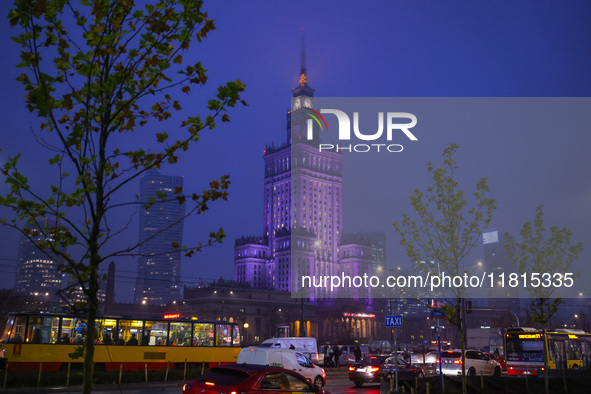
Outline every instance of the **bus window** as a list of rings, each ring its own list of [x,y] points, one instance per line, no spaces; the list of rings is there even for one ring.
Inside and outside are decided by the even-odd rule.
[[[580,341],[576,340],[566,340],[565,343],[567,359],[570,360],[582,360],[582,356],[581,345]]]
[[[29,321],[27,336],[25,341],[28,343],[43,344],[56,343],[58,334],[59,324],[59,317],[39,316],[30,316]]]
[[[141,345],[160,346],[164,346],[167,344],[168,326],[168,322],[158,321],[145,321],[145,327],[144,338]]]
[[[191,323],[184,323],[170,322],[170,339],[169,341],[172,346],[191,346]]]
[[[506,360],[510,361],[531,362],[539,362],[543,361],[543,347],[544,345],[542,340],[528,340],[520,339],[515,336],[511,336],[506,338],[507,345]]]
[[[214,332],[214,325],[209,323],[194,323],[194,333],[193,346],[213,346]]]
[[[591,337],[583,337],[581,341],[582,350],[583,354],[583,366],[587,366],[591,365]]]
[[[116,345],[138,345],[140,340],[143,336],[143,320],[119,320],[118,333]]]
[[[25,335],[25,331],[27,316],[16,316],[15,322],[12,329],[9,334],[8,342],[17,343],[22,343]]]
[[[548,339],[549,355],[549,360],[555,361],[558,368],[562,367],[562,364],[566,362],[564,344],[564,340]]]
[[[231,332],[232,327],[231,325],[221,324],[216,324],[216,328],[217,346],[232,346],[232,330]]]
[[[97,339],[97,344],[111,345],[115,344],[113,338],[114,338],[113,334],[115,333],[116,329],[116,319],[96,319],[96,325],[98,334]]]

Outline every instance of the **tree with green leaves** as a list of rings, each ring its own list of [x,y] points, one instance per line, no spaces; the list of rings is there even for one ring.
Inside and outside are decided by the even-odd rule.
[[[530,310],[534,324],[540,324],[544,336],[548,324],[563,302],[561,298],[553,298],[554,287],[542,284],[548,278],[553,281],[559,277],[561,281],[569,271],[572,264],[583,249],[583,243],[571,244],[572,232],[566,227],[560,228],[552,225],[548,238],[544,224],[543,206],[537,206],[533,224],[529,221],[524,224],[520,232],[522,242],[518,244],[509,233],[505,233],[506,242],[505,247],[507,254],[514,262],[516,268],[519,273],[530,275],[532,283],[536,283],[534,277],[539,279],[539,286],[528,286],[528,291],[531,298]],[[548,373],[545,373],[545,392],[549,393]],[[544,370],[548,371],[547,357],[544,357]],[[547,354],[546,341],[544,341],[544,354]]]
[[[84,393],[91,392],[100,264],[105,260],[137,251],[139,244],[131,244],[123,250],[113,251],[109,249],[112,240],[127,228],[113,228],[110,218],[126,213],[130,205],[140,209],[171,200],[191,204],[183,218],[206,211],[212,201],[227,198],[230,180],[227,174],[215,179],[200,193],[187,194],[180,188],[150,201],[126,200],[125,188],[149,169],[176,163],[180,154],[198,141],[201,132],[214,129],[218,120],[229,121],[227,109],[242,101],[240,95],[246,86],[238,80],[219,86],[216,96],[207,102],[207,114],[183,114],[178,95],[190,93],[193,87],[206,84],[208,78],[205,67],[199,62],[185,63],[183,57],[190,50],[195,54],[195,40],[201,42],[216,27],[202,7],[202,0],[151,0],[135,5],[133,0],[15,0],[8,19],[16,34],[13,40],[21,46],[21,63],[17,66],[25,71],[18,77],[26,91],[26,106],[41,119],[35,134],[56,155],[48,162],[57,175],[47,191],[31,183],[19,167],[19,154],[10,157],[2,167],[2,173],[10,191],[0,197],[0,205],[11,208],[15,217],[1,221],[31,238],[41,233],[47,241],[36,243],[41,250],[58,256],[61,270],[76,278],[87,299],[87,338],[84,348]],[[221,229],[211,232],[208,240],[187,245],[171,245],[171,250],[182,248],[188,256],[206,246],[222,242],[225,233]],[[185,119],[171,125],[167,122],[181,116]]]
[[[400,244],[406,248],[406,253],[416,265],[417,270],[434,275],[445,274],[451,276],[461,276],[468,272],[469,266],[465,260],[477,243],[481,233],[489,226],[497,202],[488,196],[489,190],[486,178],[482,178],[477,182],[473,196],[473,202],[469,203],[465,193],[460,188],[456,179],[457,166],[454,155],[460,146],[451,143],[443,152],[443,167],[435,168],[431,162],[427,162],[427,170],[432,182],[424,192],[416,188],[409,198],[415,213],[412,217],[404,213],[402,222],[394,222],[394,228],[401,238]],[[465,295],[465,289],[453,286],[445,290],[451,299],[444,308],[448,321],[458,329],[462,353],[462,392],[467,394],[465,363],[465,339],[463,303]]]

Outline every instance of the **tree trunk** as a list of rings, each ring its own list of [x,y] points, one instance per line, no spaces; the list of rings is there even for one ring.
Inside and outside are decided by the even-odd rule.
[[[88,286],[88,295],[87,293],[88,305],[87,338],[85,344],[84,372],[83,377],[83,394],[89,394],[92,392],[94,361],[94,345],[96,338],[96,320],[98,312],[97,293],[98,295],[98,279],[97,274],[98,270],[98,266],[101,260],[96,247],[96,241],[91,249],[92,250],[90,258],[90,272]]]
[[[459,319],[458,326],[460,335],[461,349],[461,358],[462,364],[461,362],[462,374],[461,376],[462,380],[462,394],[467,394],[467,385],[465,365],[465,342],[464,331],[465,331],[464,327],[463,304],[464,301],[463,298],[457,298],[457,308],[459,308]]]
[[[83,394],[90,394],[92,391],[92,378],[94,366],[94,350],[96,319],[98,312],[98,300],[97,296],[99,288],[98,281],[98,268],[102,260],[99,251],[99,239],[101,235],[101,225],[104,214],[104,193],[103,176],[105,169],[105,147],[108,134],[106,130],[101,131],[99,154],[99,170],[97,171],[96,186],[96,198],[95,203],[96,211],[94,212],[91,233],[88,241],[89,273],[87,292],[88,306],[88,330],[85,355],[83,383]]]
[[[545,394],[550,394],[549,385],[549,380],[548,359],[547,354],[548,356],[548,349],[547,342],[546,331],[543,327],[542,332],[543,338],[544,354],[543,359],[544,357],[544,382]]]

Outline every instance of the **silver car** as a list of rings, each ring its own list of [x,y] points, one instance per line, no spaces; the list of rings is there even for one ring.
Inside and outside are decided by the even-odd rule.
[[[465,353],[465,370],[467,376],[477,376],[481,375],[496,376],[501,376],[501,367],[498,362],[490,358],[482,352],[477,350],[467,350]],[[447,375],[458,376],[462,374],[462,365],[461,350],[449,350],[441,353],[442,373]]]

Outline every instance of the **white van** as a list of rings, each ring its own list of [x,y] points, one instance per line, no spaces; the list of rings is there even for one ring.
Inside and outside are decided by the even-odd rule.
[[[247,347],[242,349],[238,356],[237,363],[240,364],[244,363],[249,364],[266,365],[279,367],[295,371],[303,376],[311,382],[316,387],[321,388],[326,382],[326,373],[323,369],[315,365],[302,353],[294,350],[278,348],[262,347]]]
[[[317,364],[319,363],[318,354],[318,348],[316,338],[310,337],[282,337],[280,338],[271,338],[264,341],[260,344],[260,347],[290,349],[298,351],[306,355],[313,363]]]

